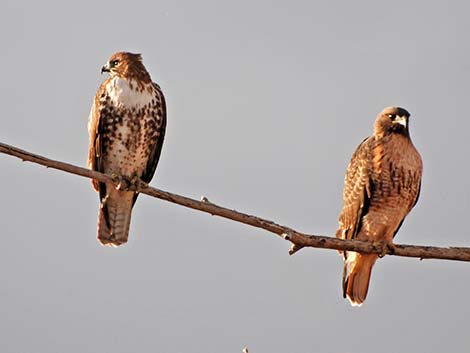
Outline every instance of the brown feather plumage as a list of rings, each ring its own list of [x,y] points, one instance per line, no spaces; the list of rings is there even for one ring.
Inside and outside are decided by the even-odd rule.
[[[352,157],[346,172],[343,195],[343,208],[339,217],[339,227],[335,236],[344,239],[357,239],[392,246],[393,238],[406,217],[418,200],[421,182],[422,168],[421,157],[410,139],[408,127],[409,112],[401,108],[392,107],[384,109],[378,116],[375,123],[373,135],[363,141],[358,147]],[[365,299],[368,291],[371,270],[378,256],[373,254],[359,254],[352,252],[343,253],[345,265],[343,279],[344,296],[354,305],[361,305]]]
[[[143,65],[141,55],[123,52],[119,52],[112,55],[101,71],[110,72],[110,77],[104,81],[96,93],[91,110],[88,127],[90,142],[87,166],[91,169],[112,175],[122,180],[124,188],[118,190],[111,184],[92,181],[94,189],[99,192],[101,202],[98,220],[98,240],[105,245],[117,246],[127,242],[132,208],[139,193],[125,189],[130,185],[135,185],[141,180],[147,183],[151,181],[160,157],[166,126],[166,108],[164,96],[159,86],[152,82],[149,74]]]

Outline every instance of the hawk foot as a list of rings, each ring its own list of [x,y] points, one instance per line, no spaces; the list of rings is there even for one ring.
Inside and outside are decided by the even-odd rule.
[[[113,173],[111,176],[113,180],[114,183],[117,184],[116,189],[120,191],[128,191],[141,192],[139,191],[148,187],[148,184],[143,181],[137,176],[132,177],[132,179],[129,179],[121,175],[120,175]]]
[[[129,185],[127,190],[132,191],[139,192],[143,189],[147,188],[148,186],[148,184],[140,179],[139,177],[135,175],[131,180],[130,179]]]
[[[129,187],[129,182],[126,178],[121,175],[114,173],[113,174],[112,172],[111,177],[113,181],[116,185],[116,190],[122,191],[126,191]]]
[[[380,254],[379,252],[378,254],[379,258],[382,258],[389,253],[393,254],[395,252],[396,246],[392,243],[394,242],[376,241],[374,243],[373,241],[373,246],[381,250]]]

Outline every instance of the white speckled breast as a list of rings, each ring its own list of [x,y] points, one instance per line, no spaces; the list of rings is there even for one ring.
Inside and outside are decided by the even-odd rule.
[[[146,168],[152,150],[159,136],[159,127],[161,123],[161,109],[159,97],[151,84],[139,88],[136,83],[115,77],[107,84],[101,111],[104,132],[103,136],[103,165],[105,173],[110,174],[114,173],[129,178],[136,176],[140,177]]]

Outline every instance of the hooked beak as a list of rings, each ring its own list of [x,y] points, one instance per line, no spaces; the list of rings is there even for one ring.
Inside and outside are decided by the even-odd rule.
[[[105,72],[110,72],[109,65],[110,64],[108,64],[104,65],[101,69],[101,74],[103,74]]]
[[[393,122],[394,123],[399,124],[405,127],[406,129],[407,125],[407,120],[406,116],[397,116]]]

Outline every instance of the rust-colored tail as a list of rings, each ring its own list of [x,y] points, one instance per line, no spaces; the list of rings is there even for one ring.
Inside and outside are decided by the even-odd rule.
[[[371,273],[372,268],[376,261],[378,256],[374,254],[361,254],[354,252],[347,252],[347,259],[345,259],[343,277],[343,296],[348,299],[353,306],[360,306],[366,298],[368,290]]]
[[[113,188],[112,188],[109,195],[104,199],[100,207],[98,219],[98,240],[102,245],[106,245],[116,247],[127,242],[131,218],[131,215],[133,203],[134,192],[129,192],[119,191]]]

